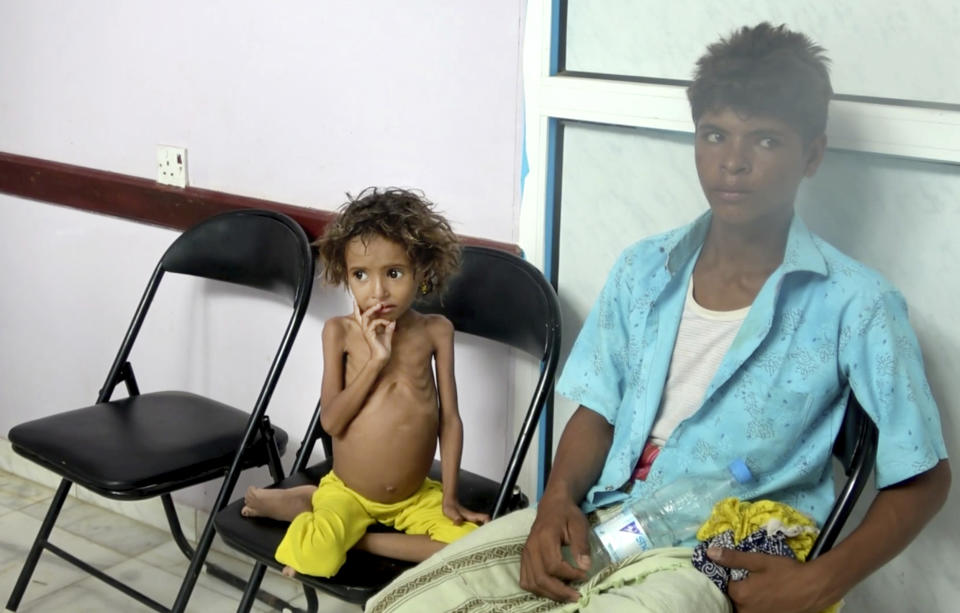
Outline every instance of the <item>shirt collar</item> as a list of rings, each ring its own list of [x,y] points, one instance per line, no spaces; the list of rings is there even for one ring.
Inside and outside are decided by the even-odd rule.
[[[826,262],[814,236],[800,218],[795,213],[790,224],[783,262],[779,271],[783,275],[799,271],[807,271],[826,276],[828,271]],[[708,210],[676,235],[672,245],[665,246],[668,253],[666,268],[672,278],[685,267],[702,246],[710,223],[712,213]]]

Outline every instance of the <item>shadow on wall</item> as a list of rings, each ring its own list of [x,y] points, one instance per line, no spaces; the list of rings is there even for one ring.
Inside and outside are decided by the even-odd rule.
[[[955,456],[960,442],[960,427],[955,416],[960,409],[960,383],[955,375],[960,367],[960,329],[956,325],[956,300],[960,293],[960,275],[955,274],[960,262],[960,247],[956,243],[955,230],[960,222],[960,166],[830,150],[817,176],[802,187],[798,208],[812,230],[839,249],[881,273],[901,291],[909,306],[910,318],[921,345],[929,382],[939,407],[943,433],[949,455]],[[945,507],[906,550],[847,594],[847,608],[859,611],[952,610],[953,604],[943,606],[955,589],[946,569],[955,567],[957,538],[953,519],[957,511],[957,496],[950,496]],[[876,492],[871,482],[847,524],[848,531],[859,524]]]
[[[931,387],[938,402],[948,450],[957,448],[957,427],[953,414],[958,408],[955,374],[960,368],[960,337],[953,315],[956,297],[960,295],[960,279],[956,274],[960,259],[960,246],[956,245],[954,228],[960,226],[960,166],[841,151],[829,151],[819,173],[801,189],[798,209],[810,228],[838,249],[880,272],[902,292],[910,308],[910,317],[920,342]]]
[[[561,341],[561,346],[560,361],[558,367],[558,377],[564,366],[579,332],[583,325],[586,316],[579,313],[575,305],[566,298],[564,293],[560,293],[558,296],[560,307],[563,333]]]
[[[173,322],[188,321],[191,350],[187,352],[184,367],[190,371],[181,374],[190,382],[185,389],[200,390],[216,398],[228,401],[240,408],[252,407],[259,393],[262,379],[250,373],[264,373],[269,366],[286,318],[271,317],[274,311],[282,311],[289,308],[279,296],[215,281],[204,281],[196,291],[204,295],[196,300],[202,307],[188,319],[176,315]],[[287,469],[292,463],[301,438],[319,398],[323,365],[321,341],[323,323],[331,317],[348,311],[348,297],[341,289],[325,286],[318,278],[314,284],[306,315],[277,386],[267,414],[273,424],[288,432],[289,442],[281,460]],[[223,482],[218,479],[176,493],[175,499],[197,508],[208,509]],[[251,485],[262,486],[273,481],[267,471],[262,468],[241,473],[231,499],[237,499]],[[324,456],[319,444],[313,455],[316,462]],[[235,334],[237,330],[247,330],[242,339]]]

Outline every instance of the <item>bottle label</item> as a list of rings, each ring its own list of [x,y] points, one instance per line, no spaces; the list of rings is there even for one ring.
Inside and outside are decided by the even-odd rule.
[[[596,535],[607,551],[612,561],[620,561],[632,555],[651,549],[653,546],[647,534],[635,515],[625,508],[615,516],[599,524],[594,528]]]

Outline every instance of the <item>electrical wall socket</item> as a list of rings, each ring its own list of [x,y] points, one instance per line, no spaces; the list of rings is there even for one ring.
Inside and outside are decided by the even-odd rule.
[[[159,183],[181,187],[187,187],[187,167],[186,148],[163,145],[157,145],[157,163],[158,171],[157,180]]]

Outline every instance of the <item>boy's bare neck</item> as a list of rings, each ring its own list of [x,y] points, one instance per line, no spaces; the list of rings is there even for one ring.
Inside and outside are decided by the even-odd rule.
[[[765,282],[783,261],[791,216],[773,223],[756,224],[752,227],[724,225],[713,220],[693,272],[693,291],[696,302],[704,308],[721,311],[737,310],[751,305]]]
[[[711,223],[697,265],[714,270],[726,271],[730,273],[761,274],[765,273],[768,275],[780,265],[783,259],[790,225],[792,218],[792,213],[784,218],[760,222],[752,225],[737,225],[725,224],[714,219]]]

